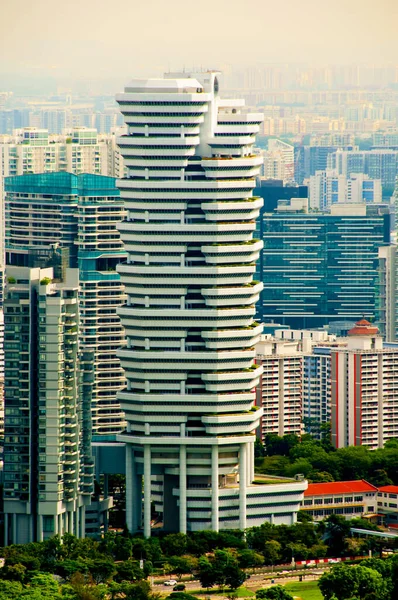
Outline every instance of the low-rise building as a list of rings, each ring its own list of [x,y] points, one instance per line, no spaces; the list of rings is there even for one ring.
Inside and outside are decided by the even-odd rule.
[[[393,521],[393,524],[398,522],[398,486],[394,485],[389,485],[385,486],[379,487],[377,497],[377,512],[381,514],[385,515],[385,525]]]
[[[364,480],[354,480],[352,481],[345,481],[321,483],[309,483],[307,489],[304,493],[304,498],[301,509],[310,515],[316,521],[321,520],[333,514],[341,515],[348,519],[374,514],[377,508],[378,488]]]

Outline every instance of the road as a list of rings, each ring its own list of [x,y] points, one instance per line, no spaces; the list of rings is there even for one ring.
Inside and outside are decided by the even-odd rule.
[[[330,569],[330,565],[323,565],[318,568],[309,570],[302,569],[295,571],[289,571],[290,575],[278,575],[277,570],[272,578],[272,572],[251,574],[249,579],[243,585],[253,592],[260,588],[264,588],[279,584],[284,584],[295,581],[298,581],[301,575],[304,581],[313,580],[318,580],[326,569]],[[195,595],[207,595],[207,590],[201,588],[199,580],[194,580],[192,581],[182,581],[186,587],[185,591],[189,593],[195,592]],[[161,583],[155,582],[156,590],[165,593],[171,593],[173,587],[168,587]],[[217,599],[222,600],[223,596],[217,593]],[[273,578],[274,583],[271,582]]]

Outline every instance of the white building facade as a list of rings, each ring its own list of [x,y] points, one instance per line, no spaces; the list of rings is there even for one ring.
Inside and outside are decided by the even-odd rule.
[[[378,329],[365,320],[361,320],[350,330],[347,347],[331,352],[331,410],[332,442],[336,448],[352,445],[365,445],[371,449],[382,448],[388,439],[398,438],[398,410],[397,406],[398,394],[397,388],[398,372],[398,347],[394,345],[384,345]]]
[[[85,507],[89,504],[93,488],[93,463],[91,457],[89,420],[82,410],[80,389],[79,348],[78,272],[74,269],[67,270],[64,283],[52,283],[53,269],[9,267],[7,271],[8,283],[5,304],[5,425],[4,452],[4,545],[41,541],[58,534],[69,533],[81,537],[85,537]]]
[[[126,444],[127,524],[131,532],[141,528],[142,501],[141,483],[144,476],[144,502],[143,530],[146,537],[151,535],[151,476],[159,476],[163,482],[163,526],[165,530],[185,532],[190,530],[236,528],[241,529],[267,521],[292,523],[307,482],[266,485],[254,485],[254,441],[263,411],[254,405],[255,389],[263,368],[254,364],[255,348],[263,327],[254,321],[255,307],[262,285],[252,281],[262,242],[252,238],[262,199],[251,196],[262,159],[252,153],[262,115],[247,113],[242,101],[219,99],[217,73],[204,72],[196,74],[169,74],[163,79],[133,80],[117,98],[129,133],[118,140],[129,175],[118,182],[127,215],[119,227],[128,257],[127,262],[118,267],[128,300],[120,313],[126,332],[127,346],[120,354],[128,385],[119,395],[128,430],[118,438]]]

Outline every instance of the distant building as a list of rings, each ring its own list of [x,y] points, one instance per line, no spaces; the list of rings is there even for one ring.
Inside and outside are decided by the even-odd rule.
[[[394,188],[398,170],[398,150],[386,149],[383,148],[366,151],[356,151],[338,150],[328,157],[328,168],[336,169],[338,174],[350,177],[354,174],[362,173],[367,175],[372,179],[380,179],[383,187],[383,196],[390,197]]]
[[[320,327],[334,320],[356,320],[362,314],[379,322],[383,329],[380,298],[384,294],[390,294],[384,309],[390,313],[386,316],[383,312],[383,319],[391,323],[395,320],[396,308],[393,301],[394,291],[382,275],[388,255],[383,258],[383,269],[379,272],[378,265],[380,248],[390,246],[390,213],[388,208],[369,205],[337,204],[332,206],[330,214],[307,212],[304,205],[302,209],[283,204],[283,212],[264,213],[259,220],[257,236],[264,242],[257,278],[265,285],[258,304],[258,317],[264,321],[272,320],[299,329]]]
[[[84,127],[72,127],[61,135],[50,135],[48,129],[42,129],[34,127],[27,127],[16,131],[14,135],[0,136],[0,173],[6,177],[18,175],[64,171],[77,174],[88,173],[109,176],[123,176],[124,164],[116,145],[114,135],[108,134],[99,135],[96,129]]]
[[[290,182],[294,181],[294,147],[291,145],[278,139],[270,139],[268,142],[268,150],[263,152],[264,162],[263,174],[266,178],[277,179],[281,179],[285,182]]]
[[[337,173],[337,171],[332,169],[328,169],[324,171],[317,171],[314,176],[310,177],[309,187],[310,193],[310,207],[323,212],[328,211],[333,204],[340,203],[351,203],[355,204],[366,203],[371,203],[380,204],[382,201],[382,189],[381,180],[370,179],[368,176],[361,173],[353,174],[349,177]]]
[[[256,363],[263,365],[263,372],[257,390],[257,397],[256,404],[263,407],[263,414],[260,426],[262,440],[269,432],[280,436],[291,434],[301,435],[302,431],[303,372],[303,365],[304,355],[301,341],[277,339],[263,334],[260,341],[256,345]]]
[[[309,146],[301,145],[295,147],[295,180],[298,184],[302,184],[318,171],[323,171],[329,166],[328,157],[337,151],[342,146],[327,145],[329,146]],[[344,146],[344,149],[348,150],[352,150],[353,146]],[[354,171],[358,173],[362,171]]]
[[[337,448],[362,445],[374,449],[383,447],[387,440],[398,437],[398,392],[396,388],[396,381],[398,377],[398,346],[385,344],[384,346],[378,328],[362,318],[348,333],[348,339],[346,348],[331,349],[331,409],[332,443]]]

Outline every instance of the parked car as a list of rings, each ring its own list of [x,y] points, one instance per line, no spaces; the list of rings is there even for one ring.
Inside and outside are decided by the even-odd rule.
[[[173,591],[184,591],[186,588],[187,587],[183,584],[178,584],[174,586]]]
[[[164,585],[171,586],[175,586],[177,583],[177,581],[173,579],[167,581],[166,582],[165,580]]]

